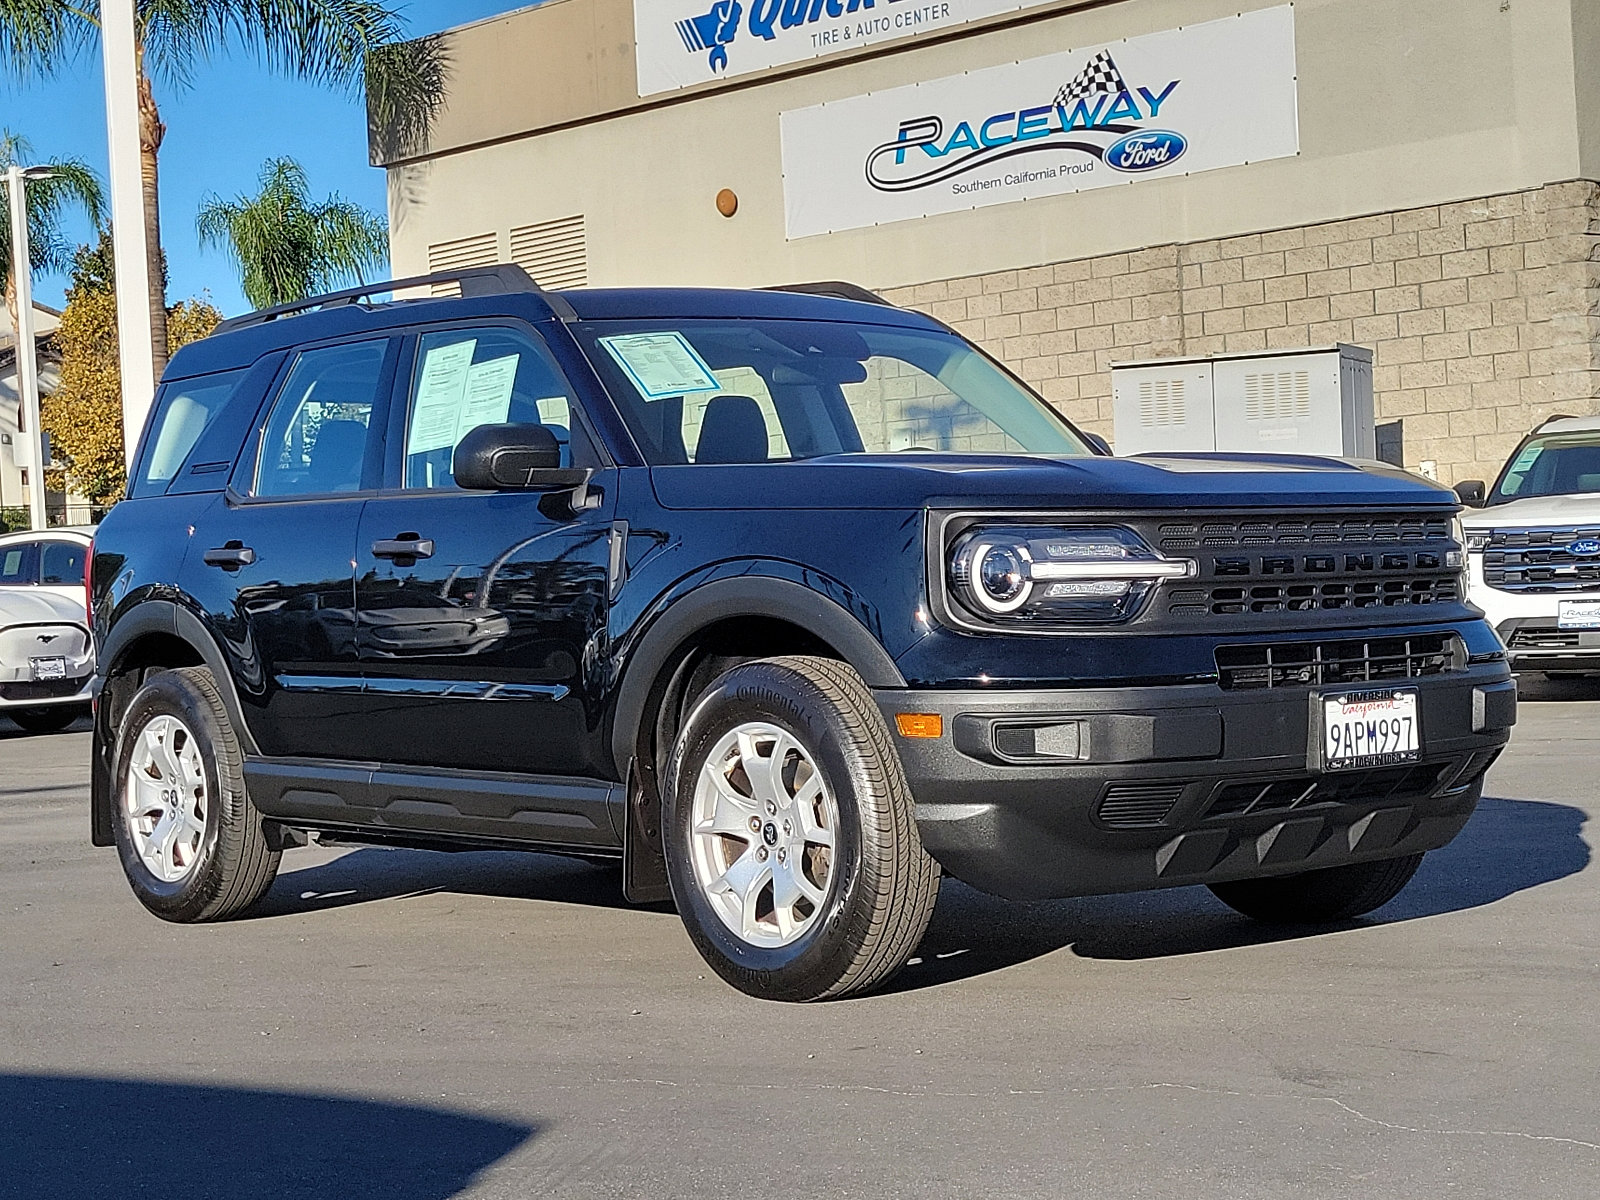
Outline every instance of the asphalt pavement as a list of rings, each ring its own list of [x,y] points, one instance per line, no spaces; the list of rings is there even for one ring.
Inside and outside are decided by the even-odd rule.
[[[1326,932],[1273,933],[1235,915],[1200,889],[1025,905],[1009,904],[948,882],[920,956],[882,995],[804,1008],[755,1001],[732,991],[701,964],[672,912],[624,905],[617,870],[540,856],[311,848],[292,852],[260,914],[216,927],[173,927],[145,914],[124,884],[114,852],[87,845],[86,732],[30,738],[0,719],[0,1197],[324,1198],[827,1197],[1517,1198],[1591,1200],[1600,1193],[1600,871],[1592,857],[1600,780],[1600,685],[1575,683],[1528,688],[1513,746],[1491,773],[1487,797],[1459,840],[1429,857],[1411,888],[1372,918]]]

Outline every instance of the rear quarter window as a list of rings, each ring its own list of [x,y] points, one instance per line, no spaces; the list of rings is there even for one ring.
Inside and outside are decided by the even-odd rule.
[[[243,368],[164,384],[157,395],[144,449],[129,490],[132,499],[164,493],[191,451],[231,396],[246,373]]]

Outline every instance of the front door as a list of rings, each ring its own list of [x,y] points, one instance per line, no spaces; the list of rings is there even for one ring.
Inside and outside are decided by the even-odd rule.
[[[454,486],[451,455],[459,439],[480,423],[542,423],[563,443],[564,465],[602,467],[569,385],[538,335],[527,325],[497,324],[431,330],[412,339],[410,393],[390,421],[390,490],[369,500],[361,516],[357,555],[357,642],[364,675],[363,701],[378,760],[391,764],[602,777],[597,699],[603,687],[613,472],[598,472],[599,504],[574,511],[563,494],[465,492]]]
[[[382,471],[383,399],[392,380],[399,340],[381,338],[306,350],[298,355],[277,392],[256,443],[235,472],[230,489],[196,519],[183,569],[183,589],[204,607],[220,636],[251,731],[265,755],[368,759],[359,712],[360,671],[354,637],[354,561],[365,483],[375,483]]]

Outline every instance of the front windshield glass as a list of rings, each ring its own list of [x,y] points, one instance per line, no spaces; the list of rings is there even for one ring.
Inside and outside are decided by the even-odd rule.
[[[701,320],[589,322],[576,327],[586,353],[620,407],[647,459],[653,464],[772,462],[851,453],[923,452],[1082,455],[1093,453],[1062,419],[982,354],[953,334],[904,328],[790,320],[705,319]]]
[[[1507,465],[1489,498],[1491,504],[1532,497],[1600,492],[1600,431],[1587,431],[1537,437],[1525,444]]]

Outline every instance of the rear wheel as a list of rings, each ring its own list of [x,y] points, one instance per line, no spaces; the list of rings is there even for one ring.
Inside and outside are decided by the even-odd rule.
[[[152,913],[166,920],[185,923],[223,920],[244,911],[264,895],[275,877],[281,855],[269,847],[261,816],[248,799],[242,775],[242,753],[213,676],[205,668],[186,668],[154,674],[134,696],[123,716],[116,745],[114,839],[127,877],[136,896]]]
[[[810,1001],[864,992],[884,982],[910,958],[931,916],[938,889],[938,869],[921,845],[901,764],[869,691],[850,667],[825,658],[791,657],[748,662],[723,674],[698,698],[678,740],[667,774],[666,859],[674,899],[696,948],[719,975],[747,994],[775,1000]]]
[[[1397,896],[1414,875],[1425,856],[1420,853],[1399,858],[1359,863],[1285,876],[1235,881],[1210,885],[1210,890],[1227,905],[1247,916],[1269,924],[1314,924],[1345,920],[1370,913]]]
[[[42,734],[58,732],[67,728],[87,711],[82,705],[65,704],[36,708],[30,708],[10,710],[6,714],[22,730],[31,734]]]

